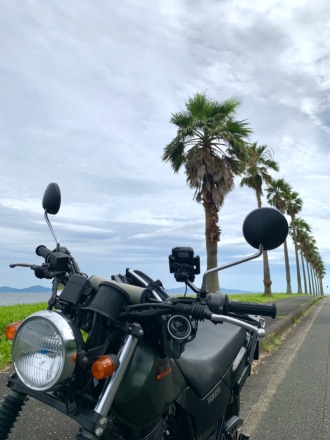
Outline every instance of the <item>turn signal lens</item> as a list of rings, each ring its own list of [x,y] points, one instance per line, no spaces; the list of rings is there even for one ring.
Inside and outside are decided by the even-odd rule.
[[[15,336],[17,330],[21,323],[21,321],[17,321],[17,322],[12,323],[8,325],[5,329],[5,337],[9,340],[13,340]]]
[[[94,378],[100,380],[113,375],[116,369],[117,365],[116,361],[111,357],[106,355],[100,357],[93,363],[91,368],[91,372]]]

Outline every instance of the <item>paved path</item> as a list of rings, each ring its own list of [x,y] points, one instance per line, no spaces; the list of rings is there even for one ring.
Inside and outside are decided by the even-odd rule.
[[[315,296],[309,295],[297,296],[299,295],[288,295],[288,298],[276,301],[277,311],[277,318],[274,320],[270,318],[266,318],[266,332],[270,333],[284,321],[285,319],[290,318],[294,314],[298,314],[299,310],[303,311],[320,298]]]
[[[259,365],[255,367],[255,374],[251,376],[243,390],[241,415],[245,420],[243,431],[251,433],[251,440],[273,440],[284,439],[301,440],[308,439],[329,440],[330,434],[330,298],[317,304],[297,326],[289,333],[277,352],[263,358]]]

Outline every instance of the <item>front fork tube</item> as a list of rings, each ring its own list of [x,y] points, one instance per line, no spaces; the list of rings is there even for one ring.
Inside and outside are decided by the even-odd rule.
[[[119,366],[113,376],[107,379],[106,383],[102,392],[94,409],[94,411],[103,417],[107,417],[118,389],[132,357],[134,353],[137,344],[139,340],[143,335],[143,331],[139,324],[132,324],[131,328],[132,328],[131,334],[127,338],[123,346],[119,355]]]

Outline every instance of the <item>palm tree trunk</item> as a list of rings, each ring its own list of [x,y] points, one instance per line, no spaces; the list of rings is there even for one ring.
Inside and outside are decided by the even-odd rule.
[[[206,203],[204,200],[205,222],[206,251],[207,255],[207,270],[218,266],[217,259],[218,243],[220,236],[220,230],[217,224],[218,220],[218,212],[216,208],[212,202]],[[207,288],[208,292],[216,292],[220,290],[219,280],[218,273],[214,272],[209,275],[207,281]]]
[[[263,251],[263,265],[264,281],[263,279],[264,285],[264,295],[268,296],[272,296],[271,285],[272,283],[271,278],[267,251]],[[256,195],[258,208],[261,208],[262,204],[260,191],[256,191]]]
[[[308,293],[307,288],[306,272],[305,269],[304,258],[302,252],[300,252],[302,267],[303,274],[304,286],[304,293],[306,294]]]
[[[307,267],[308,278],[309,290],[309,294],[310,294],[314,293],[312,291],[311,281],[310,266],[309,262],[308,261],[306,265]]]
[[[271,281],[269,264],[268,259],[268,255],[267,251],[263,251],[263,256],[264,276],[264,295],[269,296],[273,295],[272,294],[271,287],[272,281]]]
[[[312,277],[314,289],[314,295],[317,295],[317,286],[316,282],[315,271],[313,267],[312,270],[313,277]]]
[[[290,269],[288,253],[287,241],[285,240],[283,244],[284,246],[285,267],[286,273],[286,280],[287,284],[286,291],[287,294],[292,294],[291,284]]]
[[[296,262],[297,280],[298,288],[297,293],[302,293],[301,282],[300,268],[298,254],[297,244],[295,242],[294,244],[295,252]]]
[[[310,266],[311,280],[312,290],[312,294],[315,295],[315,291],[314,276],[314,270],[312,265],[310,262]]]

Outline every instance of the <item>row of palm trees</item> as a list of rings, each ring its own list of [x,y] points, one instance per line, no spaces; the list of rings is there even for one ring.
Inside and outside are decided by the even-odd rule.
[[[273,180],[267,189],[267,199],[269,203],[278,209],[284,214],[289,215],[291,219],[289,231],[294,244],[296,265],[298,293],[305,293],[324,294],[322,280],[325,274],[325,266],[317,247],[315,239],[311,234],[312,228],[306,221],[296,215],[302,210],[303,202],[298,193],[283,179]],[[286,246],[284,246],[286,274],[287,288],[286,293],[292,293],[290,275],[290,269]],[[303,282],[304,288],[302,288],[302,280],[300,268],[302,268]],[[299,258],[302,262],[300,267]]]
[[[322,279],[325,273],[325,266],[319,253],[309,225],[296,215],[302,210],[302,201],[299,196],[284,179],[273,179],[271,172],[279,172],[279,166],[273,158],[273,151],[266,145],[259,145],[255,142],[251,144],[247,141],[252,132],[246,120],[241,121],[234,118],[240,101],[232,99],[220,102],[207,98],[205,94],[198,93],[187,101],[185,111],[172,114],[170,122],[177,126],[177,133],[173,140],[165,147],[162,159],[170,163],[175,173],[184,167],[188,186],[195,190],[194,197],[197,202],[202,204],[205,212],[205,228],[207,263],[207,269],[217,266],[217,253],[221,232],[218,222],[218,214],[228,193],[234,189],[235,176],[242,176],[240,186],[246,186],[254,190],[258,208],[262,206],[263,191],[267,191],[267,202],[282,212],[290,216],[290,232],[295,248],[298,288],[298,293],[302,293],[302,286],[299,256],[303,275],[304,293],[323,294]],[[264,294],[271,295],[271,280],[267,252],[263,252],[264,271]],[[284,256],[286,271],[287,293],[292,293],[287,242],[284,242]],[[220,287],[217,272],[209,276],[208,285],[209,291],[219,291]]]

